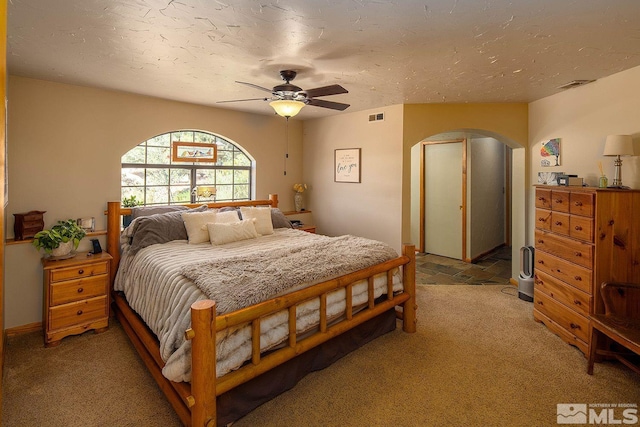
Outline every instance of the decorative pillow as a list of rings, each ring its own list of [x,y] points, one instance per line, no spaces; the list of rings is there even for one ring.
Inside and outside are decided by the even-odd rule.
[[[240,208],[243,221],[244,220],[249,219],[256,219],[255,227],[257,232],[261,235],[266,235],[273,234],[273,225],[271,219],[271,207],[242,207]]]
[[[271,208],[271,218],[272,224],[274,229],[279,228],[293,228],[293,227],[289,219],[277,208]]]
[[[216,223],[223,223],[238,222],[240,221],[240,217],[237,210],[223,211],[221,210],[217,212],[215,220]]]
[[[149,216],[159,214],[163,214],[171,212],[182,211],[187,211],[190,209],[187,206],[171,205],[169,206],[143,206],[135,207],[131,208],[131,215],[133,219],[143,216]]]
[[[143,248],[153,244],[164,243],[175,240],[187,240],[188,237],[182,217],[183,209],[171,212],[139,217],[134,220],[130,226],[133,230],[130,242],[130,250],[134,253]],[[199,212],[207,210],[207,206],[203,206],[190,210],[187,212]]]
[[[203,243],[209,241],[209,235],[205,224],[215,222],[217,214],[217,210],[209,210],[204,212],[186,212],[181,214],[188,237],[189,244],[194,244]]]
[[[234,222],[224,223],[207,223],[208,234],[212,245],[219,245],[259,237],[254,224],[256,220],[252,219]]]

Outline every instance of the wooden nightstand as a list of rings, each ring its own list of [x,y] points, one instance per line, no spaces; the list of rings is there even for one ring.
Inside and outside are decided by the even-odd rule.
[[[295,229],[297,229],[311,233],[316,233],[316,226],[314,225],[307,225],[303,224],[302,226],[296,227],[294,226]]]
[[[43,259],[44,303],[43,321],[44,325],[44,340],[46,348],[59,344],[61,339],[67,336],[79,334],[92,329],[97,333],[107,331],[109,318],[109,273],[111,256],[105,252],[95,255],[90,255],[86,252],[81,252],[72,258],[61,260]]]

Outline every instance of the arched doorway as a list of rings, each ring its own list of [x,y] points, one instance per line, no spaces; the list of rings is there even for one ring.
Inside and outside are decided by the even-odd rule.
[[[465,199],[460,205],[464,218],[454,223],[461,229],[467,228],[463,233],[451,233],[452,237],[461,234],[463,240],[460,245],[463,249],[457,259],[473,261],[500,244],[511,245],[512,260],[518,260],[517,251],[524,243],[524,217],[525,149],[519,144],[493,132],[475,129],[463,129],[433,135],[413,145],[411,151],[411,240],[417,242],[425,241],[423,233],[425,224],[434,225],[424,220],[423,206],[425,186],[424,181],[424,147],[441,141],[467,141],[467,147],[464,154],[466,158],[453,166],[459,169],[461,174],[466,173],[464,193],[462,188],[447,186],[447,182],[430,182],[430,187],[442,187],[452,194]],[[512,265],[512,278],[517,276],[518,267],[514,261]],[[426,246],[420,245],[419,251],[424,251]],[[447,232],[439,229],[439,235]]]

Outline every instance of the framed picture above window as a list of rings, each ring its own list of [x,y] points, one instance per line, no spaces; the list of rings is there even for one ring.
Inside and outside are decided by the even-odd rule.
[[[335,182],[360,182],[360,148],[347,148],[345,149],[336,149],[335,152],[333,168]]]
[[[204,162],[215,163],[217,160],[217,145],[215,144],[187,142],[173,142],[172,149],[172,162]]]

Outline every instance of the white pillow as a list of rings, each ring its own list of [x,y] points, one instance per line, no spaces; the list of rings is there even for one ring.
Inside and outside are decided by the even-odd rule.
[[[207,242],[209,239],[209,234],[205,224],[215,221],[217,214],[216,210],[209,210],[202,212],[185,212],[181,214],[187,232],[189,244],[194,244]]]
[[[207,226],[209,237],[212,245],[219,245],[259,237],[254,224],[255,220],[251,219],[236,222],[220,223],[208,223]]]
[[[261,235],[269,235],[274,233],[273,228],[271,217],[271,207],[241,207],[241,214],[243,220],[250,219],[256,219],[255,227],[257,232]]]
[[[237,211],[233,210],[235,211],[231,211],[217,212],[217,214],[214,222],[217,223],[224,223],[239,222],[240,218]]]

